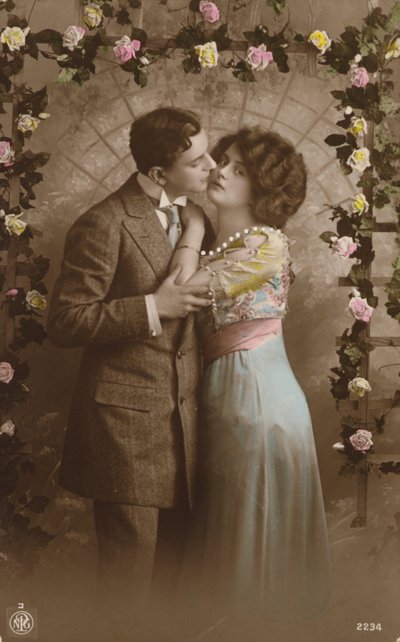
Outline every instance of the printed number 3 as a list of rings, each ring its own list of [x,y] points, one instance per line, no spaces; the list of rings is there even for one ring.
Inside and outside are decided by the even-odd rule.
[[[382,631],[382,624],[380,623],[357,623],[357,631],[374,631],[374,630],[378,631]]]

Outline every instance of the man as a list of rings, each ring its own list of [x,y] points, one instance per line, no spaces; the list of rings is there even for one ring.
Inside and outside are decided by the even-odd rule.
[[[140,608],[145,603],[151,580],[157,543],[168,528],[179,539],[179,521],[174,527],[174,516],[191,506],[196,458],[196,401],[199,367],[198,349],[191,312],[210,304],[207,288],[174,284],[177,271],[168,276],[168,265],[180,233],[179,206],[184,205],[188,192],[201,192],[206,188],[208,175],[215,164],[207,152],[207,137],[194,113],[174,108],[159,108],[141,117],[131,127],[130,147],[139,172],[131,177],[121,188],[78,218],[68,233],[61,273],[56,283],[49,314],[48,330],[51,340],[60,347],[85,346],[70,414],[60,474],[60,484],[70,491],[93,499],[98,549],[98,578],[108,594]]]

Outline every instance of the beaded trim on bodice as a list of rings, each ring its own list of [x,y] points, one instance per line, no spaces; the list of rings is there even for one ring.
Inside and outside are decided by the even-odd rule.
[[[240,320],[262,318],[275,318],[283,317],[286,311],[287,295],[290,279],[290,258],[287,238],[280,230],[266,226],[255,226],[236,233],[214,250],[201,253],[200,265],[203,269],[211,271],[212,277],[210,288],[213,295],[211,314],[200,315],[201,324],[206,333],[215,331],[223,326]]]

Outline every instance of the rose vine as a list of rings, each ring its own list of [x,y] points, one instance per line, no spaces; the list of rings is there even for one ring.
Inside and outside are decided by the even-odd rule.
[[[0,562],[28,537],[38,546],[44,546],[52,537],[37,526],[32,527],[29,512],[43,512],[49,498],[17,493],[20,475],[34,472],[34,465],[18,435],[11,415],[16,403],[24,401],[30,392],[26,382],[30,367],[21,358],[21,351],[32,342],[41,343],[47,338],[40,316],[46,308],[46,287],[43,279],[48,271],[48,259],[34,254],[30,245],[34,232],[24,219],[24,212],[34,206],[36,185],[43,180],[42,169],[49,160],[49,154],[24,150],[24,146],[47,117],[47,87],[35,91],[16,82],[16,76],[23,69],[24,57],[52,59],[59,67],[58,82],[85,83],[95,73],[98,54],[111,49],[114,62],[142,88],[146,85],[150,68],[160,59],[170,57],[176,47],[184,51],[182,66],[186,73],[213,73],[213,68],[224,66],[241,82],[256,82],[274,64],[281,73],[289,72],[288,47],[294,44],[318,51],[319,63],[340,74],[348,75],[350,82],[346,90],[332,92],[341,115],[338,126],[345,131],[327,136],[326,143],[336,149],[336,155],[344,173],[359,171],[358,191],[349,210],[341,205],[329,205],[336,230],[324,232],[321,237],[341,258],[355,261],[348,274],[353,287],[348,306],[355,319],[352,327],[344,331],[338,354],[339,366],[332,369],[332,394],[338,402],[353,394],[361,396],[370,390],[370,383],[360,376],[360,366],[373,347],[364,332],[378,302],[367,272],[374,258],[371,236],[375,223],[370,211],[391,204],[398,214],[397,243],[400,249],[400,209],[398,198],[400,183],[394,175],[400,154],[400,145],[385,139],[384,122],[398,112],[393,100],[392,61],[400,56],[400,36],[396,28],[400,15],[400,2],[396,2],[388,16],[378,8],[369,13],[361,29],[348,26],[338,39],[332,41],[326,32],[318,30],[306,35],[297,34],[293,39],[287,25],[276,33],[263,24],[243,34],[247,44],[245,50],[230,37],[228,23],[221,21],[221,13],[216,3],[205,0],[191,0],[188,6],[188,18],[174,36],[154,46],[145,31],[134,26],[131,10],[141,8],[140,0],[82,0],[83,24],[69,25],[63,33],[48,28],[33,34],[27,21],[13,14],[14,0],[2,0],[0,10],[7,12],[7,25],[0,33],[0,113],[5,113],[5,102],[14,104],[16,138],[0,131],[0,250],[18,258],[17,273],[29,279],[28,289],[6,282],[6,265],[0,272],[0,284],[7,317],[14,324],[14,333],[0,357],[0,489]],[[371,426],[361,425],[356,417],[348,416],[342,419],[342,442],[334,446],[347,454],[350,467],[372,450]],[[388,314],[400,321],[400,261],[395,260],[393,274],[387,285],[388,301],[386,305]],[[126,33],[117,39],[107,36],[107,26],[113,20],[126,27]],[[284,12],[287,0],[266,0],[277,16]],[[11,201],[12,185],[15,178],[19,180],[18,204]],[[400,472],[399,466],[389,463],[380,465],[381,472]],[[365,144],[372,123],[377,128],[372,147]],[[382,432],[385,420],[384,414],[375,420],[375,431]],[[400,402],[400,391],[395,391],[393,407]]]

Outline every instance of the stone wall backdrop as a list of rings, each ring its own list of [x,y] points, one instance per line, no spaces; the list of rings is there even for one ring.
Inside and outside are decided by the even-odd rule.
[[[42,233],[35,242],[37,251],[52,260],[47,282],[50,293],[59,270],[66,230],[83,211],[115,190],[135,170],[128,149],[128,130],[133,118],[160,105],[171,105],[192,109],[200,115],[211,141],[244,124],[260,124],[287,137],[303,153],[310,172],[307,200],[286,228],[291,241],[296,278],[290,294],[290,310],[284,327],[290,361],[310,403],[336,568],[336,581],[332,603],[326,614],[310,625],[299,626],[289,639],[357,642],[363,640],[394,642],[400,634],[398,615],[400,533],[397,522],[400,481],[396,476],[370,477],[367,528],[349,528],[355,513],[355,480],[337,476],[342,460],[330,447],[339,437],[339,418],[329,391],[329,367],[336,365],[335,337],[353,322],[346,312],[348,289],[337,287],[337,277],[348,272],[348,262],[333,258],[327,246],[318,239],[320,232],[331,228],[326,203],[346,202],[355,192],[355,179],[342,175],[333,151],[322,140],[333,131],[337,116],[330,90],[340,87],[344,81],[319,68],[315,77],[308,74],[306,56],[290,55],[291,74],[281,74],[271,65],[254,84],[243,84],[224,69],[203,70],[201,75],[185,75],[181,68],[182,57],[177,53],[151,70],[149,85],[141,90],[105,53],[94,78],[83,86],[57,84],[57,68],[47,61],[28,61],[24,79],[35,88],[49,82],[51,118],[42,124],[29,143],[35,151],[47,150],[53,153],[39,190],[36,209],[29,212],[29,222]],[[25,600],[38,609],[40,640],[51,642],[81,642],[76,623],[84,613],[85,599],[93,593],[95,544],[90,503],[57,488],[56,477],[67,413],[80,357],[80,350],[59,350],[47,342],[43,346],[30,348],[27,355],[31,363],[31,399],[19,413],[24,435],[39,456],[43,472],[40,491],[52,494],[52,501],[40,523],[57,535],[44,551],[33,581],[22,582],[8,599],[12,603]],[[336,37],[347,24],[360,24],[368,9],[368,0],[289,0],[292,29],[306,34],[315,25]],[[185,19],[187,2],[178,0],[144,0],[144,28],[150,35],[171,35]],[[61,31],[74,22],[74,0],[37,0],[31,20],[32,31],[50,27]],[[264,2],[218,1],[223,15],[229,13],[236,35],[260,22],[274,24],[274,15]],[[373,354],[371,380],[377,396],[391,394],[398,385],[397,368],[389,365],[400,361],[398,349],[379,349]],[[263,642],[272,639],[269,630],[252,622],[244,638],[227,621],[200,637],[208,642],[246,641]],[[388,235],[376,235],[376,274],[387,275],[396,250]],[[399,452],[398,416],[395,410],[375,451]],[[382,304],[372,323],[372,335],[399,335],[398,324],[387,317]],[[383,631],[357,631],[357,623],[381,623]],[[391,211],[379,211],[379,220],[393,220]],[[210,204],[201,202],[212,218]],[[27,15],[33,2],[25,0]]]

